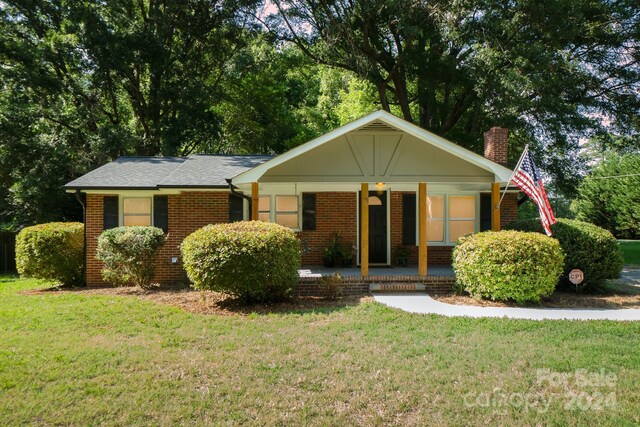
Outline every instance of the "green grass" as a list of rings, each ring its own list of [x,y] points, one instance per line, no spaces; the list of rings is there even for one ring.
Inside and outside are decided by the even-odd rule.
[[[636,265],[640,266],[640,240],[620,240],[619,243],[623,256],[625,265]]]
[[[353,306],[310,312],[243,316],[198,315],[131,297],[61,293],[25,295],[18,291],[44,286],[36,281],[0,277],[0,418],[2,424],[71,425],[151,425],[247,423],[291,425],[380,425],[385,424],[418,425],[536,424],[575,425],[581,424],[630,425],[640,423],[640,323],[547,321],[543,322],[499,319],[458,319],[406,314],[371,302]],[[571,377],[567,386],[536,382],[538,368],[573,375],[577,369],[615,374],[617,379],[608,387],[580,385]],[[519,407],[520,396],[549,399],[551,405],[544,413]],[[607,395],[609,405],[600,410],[579,410],[589,406],[585,397]],[[512,405],[499,399],[512,396]],[[571,392],[579,397],[572,404]]]

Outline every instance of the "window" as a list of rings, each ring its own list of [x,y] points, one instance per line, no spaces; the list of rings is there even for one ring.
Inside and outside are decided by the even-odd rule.
[[[151,225],[151,198],[124,198],[123,205],[123,226],[147,226]]]
[[[270,220],[270,206],[271,196],[259,196],[258,218],[259,220],[269,222]]]
[[[430,244],[454,244],[462,236],[476,231],[476,203],[477,197],[474,195],[427,195],[427,239]]]
[[[444,231],[445,199],[442,195],[427,196],[427,239],[431,242],[444,242]]]
[[[449,196],[449,242],[456,242],[462,235],[475,232],[475,219],[476,213],[475,204],[476,196]]]
[[[299,228],[298,217],[298,200],[297,196],[276,196],[276,209],[275,222],[279,224],[287,227],[296,229]]]

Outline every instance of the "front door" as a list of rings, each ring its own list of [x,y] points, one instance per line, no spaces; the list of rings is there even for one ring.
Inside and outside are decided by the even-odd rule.
[[[369,194],[369,263],[380,264],[387,264],[387,196],[386,192],[371,191]]]

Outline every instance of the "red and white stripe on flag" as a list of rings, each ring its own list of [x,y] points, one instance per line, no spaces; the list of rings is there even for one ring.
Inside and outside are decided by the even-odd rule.
[[[529,197],[538,205],[541,221],[547,235],[551,236],[552,233],[550,227],[557,222],[550,205],[540,176],[529,151],[527,149],[522,158],[520,165],[514,174],[512,181]]]

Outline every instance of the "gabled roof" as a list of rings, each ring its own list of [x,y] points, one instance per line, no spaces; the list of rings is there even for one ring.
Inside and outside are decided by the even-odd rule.
[[[100,167],[70,182],[64,187],[68,189],[148,189],[171,188],[224,188],[228,187],[226,180],[246,171],[272,158],[272,156],[232,155],[194,155],[187,157],[121,157],[114,161]]]
[[[292,159],[346,134],[366,127],[369,131],[388,126],[396,130],[405,132],[429,144],[446,151],[459,158],[494,174],[497,182],[507,182],[512,174],[511,170],[424,129],[419,127],[383,110],[379,110],[325,134],[315,139],[288,151],[234,177],[232,181],[235,184],[244,184],[258,181],[267,171]]]

